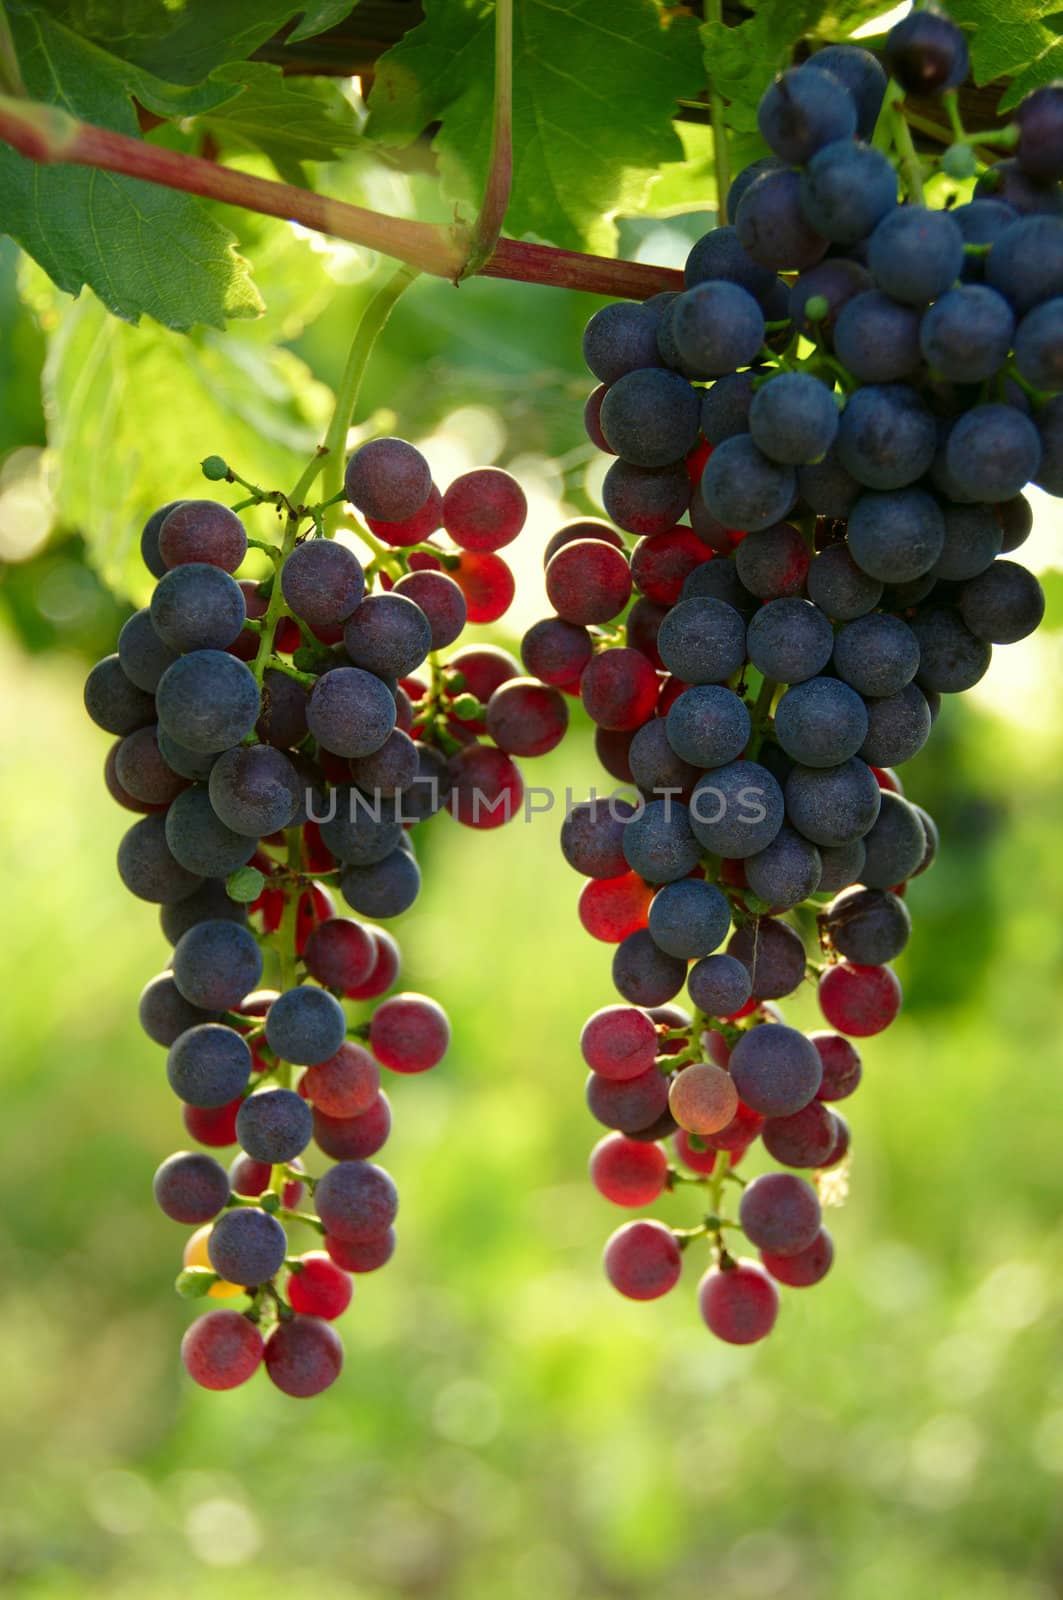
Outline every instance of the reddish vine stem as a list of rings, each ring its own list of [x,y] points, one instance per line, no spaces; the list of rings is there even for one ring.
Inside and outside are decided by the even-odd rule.
[[[256,177],[195,156],[179,153],[77,120],[58,108],[0,95],[0,138],[31,160],[45,165],[67,163],[110,171],[260,213],[294,221],[311,230],[370,248],[429,274],[457,282],[465,273],[470,251],[468,231],[387,216],[292,185]],[[678,270],[587,255],[538,244],[502,239],[478,271],[481,275],[638,299],[684,285]]]

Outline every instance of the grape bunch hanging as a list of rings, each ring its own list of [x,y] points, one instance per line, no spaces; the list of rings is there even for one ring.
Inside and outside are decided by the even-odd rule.
[[[310,1397],[331,1385],[342,1367],[342,1344],[332,1324],[352,1300],[352,1278],[383,1267],[395,1249],[396,1185],[374,1158],[387,1140],[392,1118],[380,1071],[415,1075],[438,1065],[450,1042],[445,1011],[426,995],[395,992],[401,952],[381,923],[409,909],[420,888],[416,831],[444,807],[469,827],[495,827],[515,814],[523,783],[507,738],[514,702],[537,717],[536,751],[559,742],[568,718],[558,691],[521,679],[519,663],[496,647],[468,645],[442,662],[469,622],[495,621],[513,599],[513,578],[498,550],[518,536],[526,516],[525,496],[510,475],[490,467],[463,474],[441,495],[420,452],[400,439],[376,439],[360,448],[347,463],[346,496],[365,520],[354,532],[375,553],[365,566],[347,545],[323,537],[323,509],[253,490],[283,509],[285,534],[266,582],[235,580],[249,543],[236,512],[210,499],[175,502],[156,511],[142,531],[142,556],[157,582],[150,603],[123,626],[116,652],[93,668],[84,691],[90,717],[116,739],[105,762],[106,784],[119,804],[142,815],[120,841],[117,869],[134,896],[159,905],[172,961],[142,992],[139,1017],[148,1036],[167,1050],[166,1072],[197,1150],[172,1154],[155,1173],[154,1196],[165,1215],[191,1228],[177,1285],[186,1297],[248,1298],[245,1308],[216,1307],[189,1326],[181,1350],[188,1373],[206,1389],[232,1389],[262,1366],[285,1394]],[[303,1162],[311,1147],[336,1164],[314,1177]],[[214,457],[203,468],[212,479],[236,476]],[[229,1170],[209,1151],[237,1145]],[[308,1236],[315,1248],[293,1248],[288,1235]],[[339,914],[337,894],[355,916]]]
[[[546,589],[557,614],[534,625],[522,643],[526,670],[584,703],[606,772],[638,790],[636,803],[594,796],[565,817],[560,843],[566,862],[585,878],[578,914],[589,934],[616,946],[611,975],[622,1002],[596,1011],[582,1031],[589,1108],[608,1132],[591,1154],[591,1181],[611,1203],[641,1209],[681,1184],[701,1193],[701,1218],[686,1229],[643,1218],[620,1227],[605,1246],[605,1274],[624,1296],[652,1300],[678,1283],[685,1251],[703,1255],[697,1302],[708,1328],[726,1342],[753,1343],[771,1332],[782,1286],[810,1287],[827,1274],[834,1254],[820,1205],[841,1184],[850,1131],[837,1106],[861,1081],[857,1040],[885,1030],[902,1004],[891,962],[910,940],[907,885],[933,863],[938,831],[894,772],[925,745],[944,697],[971,689],[988,670],[993,646],[1021,640],[1039,625],[1045,605],[1037,578],[1010,557],[1031,531],[1027,483],[1063,496],[1063,87],[1036,90],[997,140],[1016,152],[981,173],[969,202],[938,210],[922,204],[921,165],[903,121],[902,91],[953,95],[968,71],[964,37],[944,15],[918,10],[891,30],[882,64],[857,46],[828,47],[776,79],[759,104],[759,127],[773,154],[740,172],[726,198],[728,221],[697,241],[685,264],[685,291],[605,306],[586,325],[584,356],[598,383],[585,408],[590,439],[613,457],[602,494],[612,524],[583,520],[560,529],[546,548]],[[787,1024],[775,1003],[813,982],[828,1029],[808,1034]],[[745,1181],[736,1169],[756,1141],[782,1168]],[[946,173],[974,176],[972,142],[959,140],[942,159]],[[908,203],[898,203],[898,169],[871,132],[889,128]]]

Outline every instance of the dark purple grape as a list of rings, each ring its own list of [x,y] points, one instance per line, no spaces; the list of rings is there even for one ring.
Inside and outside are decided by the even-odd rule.
[[[739,1220],[750,1241],[758,1247],[777,1255],[793,1256],[808,1248],[820,1230],[820,1207],[815,1192],[809,1184],[792,1174],[769,1173],[752,1180],[743,1192],[739,1208]]]
[[[177,1037],[170,1047],[167,1060],[167,1077],[171,1088],[185,1104],[206,1108],[215,1108],[228,1104],[241,1094],[248,1082],[252,1068],[251,1053],[244,1039],[233,1029],[217,1023],[201,1023],[190,1028]]]
[[[236,1124],[237,1137],[242,1148],[253,1159],[272,1166],[293,1161],[309,1144],[313,1129],[313,1118],[310,1106],[300,1095],[291,1089],[276,1087],[255,1092],[244,1100],[237,1115]]]
[[[178,1152],[166,1159],[156,1171],[153,1181],[153,1192],[156,1203],[167,1217],[182,1224],[197,1226],[212,1220],[223,1208],[229,1199],[230,1187],[225,1169],[213,1158],[202,1152]]]
[[[228,1211],[215,1223],[208,1240],[208,1254],[214,1271],[225,1281],[250,1286],[268,1282],[282,1267],[287,1251],[287,1239],[283,1228],[276,1218],[257,1208],[241,1207]]]
[[[384,522],[402,522],[418,513],[429,499],[432,487],[431,471],[423,455],[412,444],[397,438],[385,437],[372,440],[357,449],[346,464],[345,487],[348,500],[367,517]]]

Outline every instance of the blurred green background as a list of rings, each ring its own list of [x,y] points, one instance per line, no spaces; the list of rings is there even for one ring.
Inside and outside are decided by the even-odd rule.
[[[577,926],[577,881],[556,850],[557,815],[477,836],[440,817],[421,832],[426,891],[400,927],[407,986],[435,994],[453,1018],[454,1047],[434,1074],[390,1083],[396,1127],[383,1158],[401,1185],[400,1248],[388,1270],[361,1280],[343,1328],[348,1362],[338,1386],[316,1402],[289,1401],[262,1379],[226,1396],[198,1392],[182,1375],[176,1348],[194,1309],[171,1295],[184,1233],[153,1210],[149,1178],[182,1134],[158,1049],[138,1031],[135,997],[167,956],[154,912],[123,894],[113,850],[129,820],[107,798],[99,774],[108,740],[83,717],[80,680],[141,591],[128,551],[154,502],[202,490],[195,462],[238,439],[233,465],[283,486],[315,430],[374,263],[248,219],[272,310],[264,326],[193,340],[108,322],[87,296],[73,307],[0,255],[0,643],[6,964],[0,1042],[2,1079],[0,1585],[27,1598],[315,1595],[322,1599],[581,1600],[704,1593],[803,1600],[1045,1600],[1063,1593],[1063,1223],[1063,863],[1058,845],[1063,786],[1062,581],[1049,571],[1050,618],[1037,638],[998,653],[990,679],[962,704],[947,703],[930,748],[903,776],[943,826],[943,856],[909,896],[917,931],[901,967],[908,1003],[894,1030],[865,1046],[865,1086],[844,1108],[855,1128],[850,1196],[828,1219],[838,1249],[834,1272],[817,1290],[788,1292],[774,1337],[750,1351],[718,1345],[696,1317],[694,1251],[674,1294],[649,1306],[624,1303],[605,1286],[597,1259],[606,1234],[626,1218],[589,1189],[584,1162],[598,1131],[584,1109],[577,1035],[587,1012],[610,1000],[609,952]],[[510,646],[544,609],[539,552],[561,519],[593,506],[598,470],[582,435],[581,327],[594,301],[519,285],[422,283],[402,302],[372,367],[361,416],[422,442],[440,479],[479,461],[505,463],[526,483],[533,514],[515,557],[522,593],[511,619],[487,636]],[[581,793],[600,776],[579,718],[562,751],[525,767],[529,781]],[[1042,573],[1061,564],[1059,512],[1042,496],[1027,559]],[[680,260],[698,217],[648,228],[653,258]],[[167,384],[200,381],[217,415]],[[261,355],[297,396],[269,388]],[[106,342],[93,371],[80,340]],[[812,1002],[787,1013],[815,1027]]]

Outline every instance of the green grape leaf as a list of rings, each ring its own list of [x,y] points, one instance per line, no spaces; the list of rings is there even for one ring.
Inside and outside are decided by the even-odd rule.
[[[36,271],[28,295],[54,324],[42,380],[54,464],[56,505],[62,523],[83,533],[90,562],[110,588],[143,604],[151,582],[138,556],[139,530],[152,508],[171,499],[209,494],[198,463],[207,454],[218,453],[250,479],[271,487],[290,488],[322,435],[329,407],[329,392],[314,380],[305,364],[281,345],[256,338],[258,327],[224,335],[207,328],[182,337],[147,321],[138,328],[114,319],[89,293],[72,303],[63,301]],[[276,520],[268,513],[247,513],[257,537],[274,537]],[[145,404],[144,396],[165,396],[164,404]],[[238,498],[226,485],[218,498]]]
[[[973,76],[977,83],[983,84],[1025,68],[1024,77],[1036,69],[1039,60],[1056,37],[1041,19],[1057,8],[1060,0],[955,0],[949,6],[949,14],[964,29],[969,41]],[[1012,104],[1031,88],[1053,76],[1050,70],[1045,76],[1039,76],[1013,98],[1014,86],[1007,92],[1006,103]]]
[[[42,0],[49,13],[75,31],[104,45],[109,51],[173,84],[196,85],[221,64],[246,59],[292,17],[302,14],[307,8],[288,0],[202,0]]]
[[[186,329],[200,323],[222,328],[227,318],[259,315],[263,307],[246,263],[235,251],[235,238],[194,198],[137,180],[73,165],[41,167],[6,146],[0,147],[0,190],[4,195],[3,226],[43,267],[59,287],[75,295],[87,284],[114,314],[134,322],[145,313],[169,328]],[[95,124],[135,137],[139,128],[129,96],[125,65],[45,16],[10,7],[10,23],[23,78],[29,92]]]
[[[1063,40],[1056,37],[1047,46],[1038,57],[1014,78],[1000,101],[998,109],[1004,112],[1016,106],[1027,95],[1037,88],[1060,79],[1063,75]]]
[[[357,0],[316,0],[316,3],[307,6],[301,19],[287,36],[286,43],[296,43],[316,36],[343,22],[352,11]]]
[[[546,0],[521,0],[514,21],[514,182],[506,231],[517,236],[531,234],[565,247],[612,252],[615,248],[614,212],[639,208],[660,165],[681,158],[681,146],[671,123],[677,100],[698,94],[704,80],[692,21],[676,17],[666,26],[653,0],[566,0],[563,8]],[[482,191],[489,153],[492,113],[494,15],[490,0],[428,0],[425,21],[378,61],[366,133],[388,146],[408,146],[432,123],[442,123],[434,141],[447,197],[473,211]]]
[[[261,150],[276,161],[334,161],[341,150],[356,147],[362,140],[352,109],[347,105],[338,86],[285,78],[279,68],[259,63],[235,63],[217,69],[209,81],[236,87],[235,96],[204,115],[202,121],[222,143]]]

